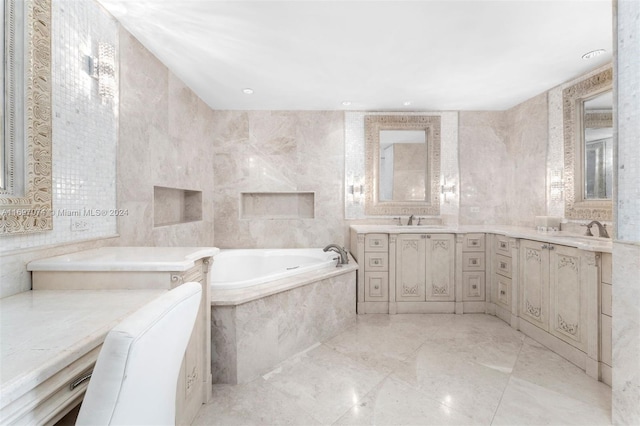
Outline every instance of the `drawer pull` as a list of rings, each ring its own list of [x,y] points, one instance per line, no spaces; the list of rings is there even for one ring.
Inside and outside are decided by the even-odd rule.
[[[378,290],[379,289],[379,285],[375,285],[374,288],[374,289]]]
[[[377,260],[377,259],[372,262],[376,265],[378,265],[380,263],[379,260]]]
[[[500,242],[500,247],[504,249],[505,247],[506,249],[506,243],[504,242]]]
[[[505,295],[507,293],[503,290],[501,290],[500,293],[501,295]]]
[[[421,235],[421,239],[426,239],[427,237],[427,235]]]
[[[477,259],[472,259],[471,262],[472,265],[477,265]]]
[[[500,267],[501,269],[505,269],[507,268],[507,264],[504,262],[500,262]]]
[[[430,239],[431,237],[431,235],[427,235],[426,238]]]
[[[555,247],[551,245],[549,245],[548,248],[550,250],[554,250]]]
[[[545,244],[541,246],[542,249],[546,249],[549,247],[547,246],[549,245]]]
[[[477,287],[477,285],[472,285],[472,289],[476,289]]]
[[[471,240],[471,245],[473,246],[477,246],[478,244],[478,242],[474,240],[472,242]]]
[[[380,241],[376,240],[374,241],[374,245],[380,245]]]
[[[92,376],[92,371],[91,371],[79,377],[70,383],[70,390],[74,390],[75,388],[79,386],[83,383],[89,380]]]

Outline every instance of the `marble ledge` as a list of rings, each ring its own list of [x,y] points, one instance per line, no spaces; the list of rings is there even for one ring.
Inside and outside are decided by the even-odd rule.
[[[315,282],[358,270],[360,268],[351,255],[349,255],[349,263],[340,267],[332,266],[299,274],[269,282],[245,288],[217,290],[212,284],[211,288],[211,306],[235,306],[275,294],[314,283]]]
[[[214,247],[102,247],[33,261],[27,264],[27,271],[185,271],[194,266],[196,261],[204,257],[212,257],[218,254],[220,250]]]
[[[0,409],[7,406],[92,350],[102,344],[108,332],[123,319],[141,307],[155,299],[168,290],[98,290],[46,291],[26,291],[0,300],[0,309],[2,320],[0,327],[0,363],[2,367],[0,371]]]
[[[385,225],[351,225],[349,228],[357,233],[385,233],[392,234],[415,233],[452,233],[456,234],[479,233],[496,234],[514,238],[521,238],[569,246],[588,251],[610,253],[612,252],[612,240],[595,237],[589,237],[564,231],[550,232],[540,232],[530,228],[513,226],[491,225],[476,225],[458,226],[436,225],[413,226]]]

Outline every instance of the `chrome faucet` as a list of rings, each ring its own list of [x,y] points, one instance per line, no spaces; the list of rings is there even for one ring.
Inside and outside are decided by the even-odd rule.
[[[407,226],[412,226],[413,224],[414,215],[412,214],[409,218],[407,224]]]
[[[588,225],[582,225],[587,227],[587,230],[585,234],[585,235],[590,236],[594,236],[591,232],[591,228],[594,224],[598,226],[599,236],[599,237],[604,238],[610,238],[610,237],[606,229],[606,224],[604,225],[598,221],[597,220],[593,220]]]
[[[335,244],[328,244],[323,250],[324,252],[333,251],[334,251],[340,255],[340,260],[336,266],[340,266],[346,264],[348,264],[348,255],[346,249]]]

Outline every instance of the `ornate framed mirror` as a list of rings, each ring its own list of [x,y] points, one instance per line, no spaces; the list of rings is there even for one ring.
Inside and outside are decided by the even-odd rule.
[[[579,82],[563,91],[564,146],[565,208],[565,218],[576,219],[608,221],[612,220],[612,195],[613,171],[612,148],[613,130],[612,95],[612,69],[610,68]]]
[[[15,28],[24,28],[24,54],[11,54],[12,50],[18,47],[6,42],[5,62],[3,75],[7,77],[4,81],[7,87],[21,87],[8,80],[23,63],[23,71],[16,78],[23,78],[22,90],[17,90],[13,96],[5,96],[3,100],[3,124],[2,151],[4,155],[2,168],[4,190],[0,192],[0,235],[46,231],[53,228],[52,207],[52,156],[51,93],[51,0],[4,0],[5,31]],[[4,182],[21,179],[23,174],[25,179],[21,185],[5,185]],[[24,14],[11,12],[24,5]],[[7,155],[15,150],[16,156]],[[5,34],[3,39],[11,39]]]
[[[430,215],[438,215],[440,211],[439,181],[440,177],[440,135],[441,125],[439,116],[415,115],[367,115],[365,119],[365,214],[371,215],[421,214]]]

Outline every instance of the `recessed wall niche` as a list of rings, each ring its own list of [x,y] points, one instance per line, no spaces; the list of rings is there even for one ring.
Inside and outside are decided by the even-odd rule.
[[[241,219],[306,219],[315,217],[315,192],[243,192],[241,195],[241,206],[240,211]]]
[[[165,226],[202,220],[202,192],[200,191],[154,186],[154,227]]]

